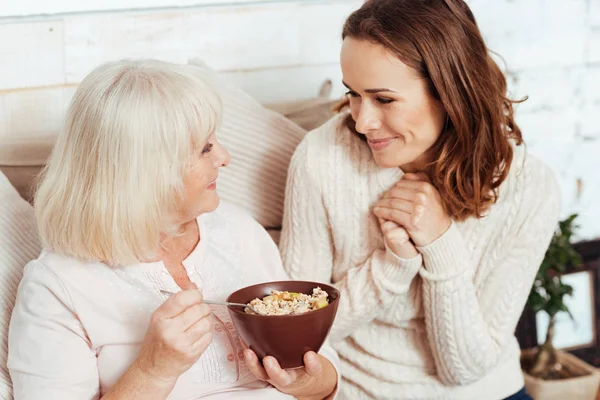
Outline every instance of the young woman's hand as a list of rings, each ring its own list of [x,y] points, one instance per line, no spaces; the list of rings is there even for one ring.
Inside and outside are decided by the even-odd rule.
[[[428,245],[444,234],[451,225],[451,220],[444,208],[439,193],[431,183],[424,173],[406,174],[374,207],[374,214],[383,221],[392,222],[405,229],[416,246],[421,247]]]
[[[387,247],[398,257],[406,259],[410,259],[417,256],[418,253],[410,239],[409,235],[405,228],[393,221],[378,217],[378,221]],[[390,198],[391,194],[389,190],[382,198],[383,199]]]

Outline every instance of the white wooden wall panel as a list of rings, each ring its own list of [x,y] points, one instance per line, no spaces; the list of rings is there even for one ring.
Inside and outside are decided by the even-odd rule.
[[[6,153],[21,142],[30,142],[34,140],[49,141],[56,135],[61,125],[69,102],[76,88],[76,84],[64,86],[47,87],[0,92],[0,144],[0,159],[5,161],[9,158]],[[341,72],[337,64],[322,66],[306,66],[300,67],[223,73],[223,76],[264,104],[314,97],[325,80],[329,79],[333,82],[332,97],[340,97],[344,91],[341,81]],[[18,156],[12,156],[11,164],[18,163]]]
[[[60,128],[69,102],[76,88],[74,84],[66,86],[47,87],[0,92],[0,146],[1,160],[7,160],[7,145],[36,140],[46,141],[55,136]],[[312,66],[239,72],[225,72],[223,76],[264,104],[314,97],[325,80],[329,79],[333,82],[332,97],[340,97],[344,91],[341,81],[341,72],[338,65],[328,65],[326,66]],[[17,163],[19,157],[11,157],[11,164]]]
[[[185,46],[190,45],[185,42],[186,13],[181,12],[170,14],[145,14],[141,15],[129,14],[122,15],[102,14],[87,16],[75,16],[65,18],[65,35],[64,42],[65,64],[65,80],[70,83],[77,83],[95,67],[104,62],[125,58],[154,58],[176,62],[186,62]]]
[[[345,90],[341,82],[342,78],[339,65],[335,64],[317,66],[305,66],[289,68],[269,69],[243,72],[227,72],[223,75],[263,104],[273,103],[298,99],[306,99],[316,96],[323,82],[328,79],[332,81],[333,85],[331,96],[333,98],[342,96]]]
[[[344,19],[362,0],[341,1],[296,1],[285,4],[278,2],[233,6],[205,7],[137,12],[83,13],[49,17],[42,20],[0,20],[0,145],[3,160],[10,156],[13,164],[18,162],[19,154],[14,152],[21,142],[42,143],[50,140],[60,129],[66,108],[78,83],[92,68],[105,61],[123,58],[151,57],[177,62],[186,62],[190,58],[199,57],[263,104],[314,97],[325,80],[330,79],[334,83],[333,96],[343,94],[339,65],[340,29]]]
[[[191,7],[198,6],[206,6],[240,4],[264,3],[294,1],[292,0],[0,0],[0,17],[49,15],[56,14],[91,12],[121,10],[132,10],[158,8]],[[307,1],[316,1],[314,0],[304,0]]]
[[[64,82],[64,44],[63,21],[56,21],[30,22],[0,25],[0,89],[15,88],[59,84]]]
[[[102,62],[124,58],[150,57],[176,62],[185,62],[190,58],[199,57],[218,71],[242,71],[309,66],[333,65],[338,63],[341,25],[348,14],[360,4],[361,0],[330,3],[297,2],[286,4],[266,4],[255,6],[222,7],[147,13],[103,13],[80,15],[71,15],[39,22],[20,22],[0,24],[0,90],[77,83],[96,66]]]
[[[61,125],[69,102],[75,90],[74,87],[61,87],[0,93],[0,159],[12,165],[17,165],[22,158],[28,165],[38,160],[32,160],[32,153],[25,157],[16,150],[23,149],[28,150],[27,146],[23,147],[23,144],[33,144],[37,146],[52,142]]]
[[[306,65],[334,64],[339,60],[340,30],[344,19],[353,9],[357,1],[351,1],[340,4],[303,4],[275,5],[248,7],[231,7],[212,9],[199,9],[193,12],[112,15],[102,14],[86,17],[69,17],[65,19],[65,50],[66,82],[78,82],[95,66],[104,61],[130,57],[151,57],[177,62],[184,62],[190,58],[198,57],[219,71],[249,70]]]
[[[47,147],[61,127],[66,109],[77,85],[86,74],[100,63],[123,58],[148,57],[183,63],[192,58],[200,58],[262,103],[286,102],[314,97],[326,79],[333,81],[333,97],[343,94],[339,64],[340,34],[342,23],[350,12],[361,4],[363,0],[308,0],[251,2],[241,0],[242,4],[230,5],[239,1],[211,1],[221,5],[120,12],[81,12],[67,7],[82,6],[87,2],[55,0],[23,14],[37,14],[21,18],[1,18],[8,12],[3,2],[0,13],[0,159],[13,165],[36,162],[31,157]],[[135,0],[123,0],[129,9],[135,8]],[[11,6],[28,7],[27,2],[11,2]],[[207,2],[180,0],[190,5]],[[39,15],[46,12],[59,14],[44,17]],[[110,0],[103,5],[111,8]],[[152,7],[147,1],[144,7]]]
[[[325,5],[310,7],[306,6],[301,13],[297,14],[302,34],[300,44],[301,48],[300,59],[311,60],[312,63],[334,63],[339,64],[339,53],[342,41],[341,36],[343,25],[347,17],[364,3],[364,0],[353,0],[340,3],[333,3]]]

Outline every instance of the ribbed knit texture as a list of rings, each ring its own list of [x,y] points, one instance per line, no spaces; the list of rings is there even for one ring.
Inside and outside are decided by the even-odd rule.
[[[560,206],[559,193],[555,178],[547,167],[526,152],[524,146],[515,146],[514,158],[508,178],[501,186],[499,200],[482,218],[453,223],[450,229],[436,241],[419,250],[421,254],[413,260],[401,260],[386,249],[378,223],[371,211],[375,202],[403,176],[401,169],[382,169],[375,164],[368,146],[340,124],[342,114],[309,134],[298,147],[290,165],[280,249],[286,269],[293,278],[333,282],[342,294],[337,318],[331,332],[331,339],[341,358],[343,378],[342,393],[347,399],[501,399],[519,390],[524,384],[519,365],[519,351],[514,332],[535,276],[556,225]]]
[[[33,209],[26,201],[22,199],[4,175],[0,172],[0,400],[12,400],[12,387],[6,364],[8,348],[7,341],[10,317],[15,301],[17,289],[20,282],[25,264],[39,255],[40,247]]]

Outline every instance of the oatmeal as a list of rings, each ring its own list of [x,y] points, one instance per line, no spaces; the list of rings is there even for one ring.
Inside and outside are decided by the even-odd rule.
[[[329,303],[328,298],[328,294],[319,287],[313,289],[312,295],[300,293],[284,291],[279,291],[273,290],[270,295],[266,296],[262,299],[257,298],[251,301],[248,305],[254,308],[260,315],[290,315],[301,314],[326,307]],[[254,312],[247,307],[244,312],[254,314]]]

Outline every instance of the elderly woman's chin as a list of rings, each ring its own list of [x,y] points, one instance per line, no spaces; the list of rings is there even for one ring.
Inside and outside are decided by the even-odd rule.
[[[184,203],[179,209],[181,210],[181,218],[188,220],[192,220],[203,214],[210,213],[214,211],[219,207],[221,200],[218,194],[213,191],[210,195],[206,194],[195,198],[195,200],[189,200]]]
[[[203,197],[200,205],[197,209],[201,210],[198,215],[215,211],[218,207],[221,201],[220,197],[216,190],[206,191],[209,193],[205,193]]]
[[[210,203],[209,206],[210,209],[205,212],[210,212],[215,211],[218,207],[221,201],[220,197],[215,191],[213,198],[212,198]]]

